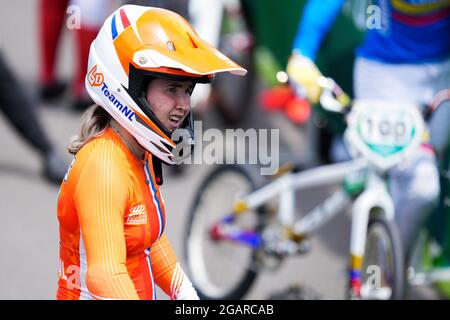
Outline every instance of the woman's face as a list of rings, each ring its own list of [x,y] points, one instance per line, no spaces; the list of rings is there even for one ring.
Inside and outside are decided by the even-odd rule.
[[[152,108],[152,110],[159,121],[171,132],[180,127],[183,121],[190,111],[190,99],[192,91],[194,87],[194,83],[190,81],[178,81],[161,78],[156,78],[151,81],[147,89],[146,98]]]

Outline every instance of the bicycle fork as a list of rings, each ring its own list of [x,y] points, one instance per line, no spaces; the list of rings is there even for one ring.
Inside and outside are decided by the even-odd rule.
[[[351,226],[350,251],[349,272],[349,282],[350,298],[361,298],[362,278],[362,272],[367,272],[367,270],[362,270],[363,266],[364,253],[366,244],[369,219],[371,214],[373,214],[375,209],[386,217],[387,220],[394,220],[394,204],[392,199],[388,192],[384,180],[377,174],[373,172],[369,174],[365,190],[354,200],[352,211]]]

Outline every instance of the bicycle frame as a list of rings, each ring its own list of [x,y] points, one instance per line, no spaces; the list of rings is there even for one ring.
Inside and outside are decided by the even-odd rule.
[[[298,239],[303,239],[310,235],[337,215],[352,205],[349,272],[352,286],[359,290],[361,286],[361,273],[363,257],[366,241],[368,220],[375,208],[389,220],[394,220],[394,203],[388,192],[385,181],[379,172],[368,165],[363,157],[346,162],[324,166],[297,173],[291,173],[284,175],[261,188],[237,200],[234,205],[234,213],[226,217],[220,222],[225,224],[232,223],[236,217],[250,210],[256,209],[267,203],[272,199],[278,197],[279,201],[278,220],[283,227],[291,231],[292,236]],[[314,208],[299,219],[296,218],[295,205],[295,191],[320,186],[342,184],[349,175],[364,170],[368,172],[363,191],[356,196],[342,188],[336,191]],[[221,238],[251,246],[256,249],[264,243],[260,235],[254,232],[242,231],[220,236]],[[286,253],[291,254],[297,253],[294,247]],[[218,231],[216,227],[216,235]]]

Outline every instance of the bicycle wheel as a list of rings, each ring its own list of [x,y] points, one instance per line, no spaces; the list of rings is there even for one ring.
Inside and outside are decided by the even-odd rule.
[[[262,220],[260,215],[261,211],[250,211],[242,213],[237,216],[232,215],[232,206],[237,197],[241,196],[257,188],[259,176],[255,175],[247,167],[236,165],[223,165],[212,171],[205,179],[199,188],[190,211],[188,223],[185,235],[185,257],[190,278],[199,295],[203,299],[239,299],[243,297],[252,284],[258,272],[255,261],[258,244],[260,237],[258,232]],[[226,219],[226,224],[220,225]],[[220,229],[221,235],[218,235]]]
[[[395,225],[381,216],[374,216],[369,219],[366,244],[362,263],[360,295],[356,298],[365,299],[392,300],[403,298],[404,286],[404,267],[403,252],[397,229]]]

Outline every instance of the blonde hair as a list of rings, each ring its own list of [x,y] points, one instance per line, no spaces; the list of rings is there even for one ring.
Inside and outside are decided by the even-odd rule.
[[[72,154],[76,154],[83,146],[93,139],[103,134],[104,132],[110,125],[112,117],[108,113],[105,109],[98,105],[91,105],[83,114],[81,118],[81,127],[79,135],[72,136],[71,142],[68,147],[68,151]]]

